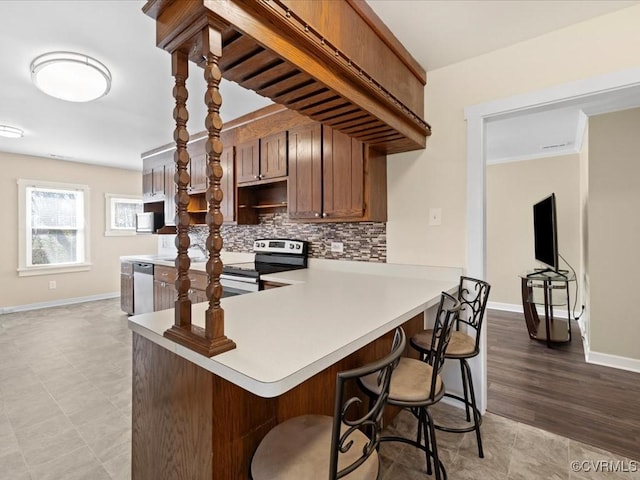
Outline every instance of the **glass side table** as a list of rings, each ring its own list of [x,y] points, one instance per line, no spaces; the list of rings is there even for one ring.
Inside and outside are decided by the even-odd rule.
[[[534,271],[520,276],[522,289],[522,300],[525,319],[530,338],[541,341],[546,341],[548,347],[555,343],[566,343],[571,341],[571,327],[570,323],[571,313],[569,283],[576,280],[573,273],[563,271],[561,273],[545,271]],[[553,312],[561,309],[566,309],[568,318],[560,318]],[[544,318],[541,320],[537,307],[539,305],[544,307]]]

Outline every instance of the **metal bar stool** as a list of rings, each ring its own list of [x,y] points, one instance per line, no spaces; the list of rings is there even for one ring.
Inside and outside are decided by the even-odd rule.
[[[333,417],[321,415],[306,415],[295,417],[279,424],[268,432],[257,448],[251,463],[251,475],[254,480],[332,480],[348,476],[349,480],[375,480],[379,473],[379,457],[377,452],[382,429],[382,420],[392,375],[406,346],[406,335],[399,326],[395,332],[391,352],[383,358],[362,367],[338,373],[336,381],[335,407]],[[369,408],[364,413],[362,406],[366,403],[357,396],[349,396],[345,388],[347,382],[354,382],[365,376],[372,377],[374,383],[381,393],[377,401],[369,404]]]
[[[447,392],[446,396],[462,402],[465,406],[466,418],[468,423],[473,415],[473,424],[468,427],[449,427],[435,424],[435,428],[443,431],[455,433],[463,433],[475,431],[479,457],[484,458],[480,428],[482,421],[482,417],[477,407],[471,371],[467,360],[479,355],[479,347],[480,335],[490,287],[487,282],[469,277],[461,276],[457,296],[461,306],[460,313],[456,323],[456,330],[452,332],[451,341],[445,355],[445,359],[458,359],[460,364],[463,392],[463,397]],[[416,333],[410,340],[410,345],[419,352],[423,358],[428,358],[433,349],[432,342],[433,330],[429,329]],[[465,331],[460,330],[461,326],[466,326]],[[474,331],[476,335],[468,335]]]
[[[445,353],[451,339],[452,327],[458,315],[460,304],[454,297],[443,292],[439,304],[434,330],[432,336],[431,353],[425,361],[405,357],[401,358],[391,380],[387,404],[409,409],[414,413],[418,420],[417,439],[412,439],[395,436],[383,436],[380,441],[397,441],[409,444],[424,451],[426,460],[426,469],[428,474],[432,475],[431,458],[435,469],[435,478],[439,480],[447,478],[446,471],[438,455],[437,445],[433,419],[429,411],[429,407],[435,404],[444,396],[445,388],[440,376],[440,372],[444,362]],[[361,379],[362,386],[371,396],[372,401],[379,399],[382,392],[376,384],[375,376],[370,375]],[[421,442],[424,435],[424,444]]]

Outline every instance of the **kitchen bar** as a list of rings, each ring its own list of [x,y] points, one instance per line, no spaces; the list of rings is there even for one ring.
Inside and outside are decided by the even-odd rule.
[[[179,478],[247,478],[250,459],[259,441],[275,424],[302,413],[331,413],[333,406],[333,390],[336,372],[383,354],[387,342],[379,339],[399,325],[418,330],[424,325],[422,313],[437,304],[440,292],[455,289],[460,270],[388,264],[361,264],[354,262],[318,261],[311,268],[266,275],[264,279],[289,286],[221,300],[226,314],[225,328],[238,347],[209,359],[164,337],[163,333],[173,322],[173,310],[130,317],[129,324],[134,333],[133,372],[133,429],[132,478],[172,478],[168,471],[180,468]],[[195,323],[202,319],[207,304],[193,305]]]

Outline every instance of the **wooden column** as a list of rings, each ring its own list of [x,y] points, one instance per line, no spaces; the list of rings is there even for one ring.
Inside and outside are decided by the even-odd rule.
[[[187,209],[189,198],[187,189],[190,179],[188,171],[189,157],[186,147],[189,137],[186,127],[188,112],[186,108],[187,90],[184,83],[188,75],[188,48],[179,48],[172,53],[172,70],[175,78],[174,97],[177,103],[173,113],[177,125],[173,135],[176,142],[176,177],[177,231],[176,244],[178,251],[176,266],[178,276],[175,283],[178,295],[175,305],[175,321],[171,328],[164,332],[164,336],[201,354],[210,357],[236,347],[235,343],[224,335],[224,312],[220,304],[222,293],[220,278],[223,266],[220,256],[222,241],[220,230],[223,220],[220,205],[223,198],[221,183],[223,172],[220,160],[223,148],[220,136],[222,122],[219,112],[222,100],[218,87],[222,76],[218,63],[222,53],[222,37],[220,31],[208,26],[201,32],[201,52],[204,62],[204,77],[207,84],[205,100],[209,111],[204,122],[209,135],[206,143],[208,188],[206,195],[208,204],[207,223],[209,227],[207,246],[209,257],[206,268],[208,276],[207,296],[209,300],[209,306],[205,314],[205,329],[191,323],[191,302],[188,297],[190,282],[188,275],[190,264],[188,253],[190,242],[188,234],[189,220]]]

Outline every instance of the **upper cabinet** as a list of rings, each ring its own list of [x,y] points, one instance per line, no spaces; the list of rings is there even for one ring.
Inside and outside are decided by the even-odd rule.
[[[292,220],[310,222],[337,222],[386,221],[386,156],[362,142],[328,126],[310,120],[296,113],[278,106],[271,106],[227,124],[221,136],[223,150],[220,160],[223,171],[221,186],[223,196],[220,207],[225,223],[250,224],[258,223],[260,214],[266,212],[288,213]],[[168,145],[143,156],[144,167],[143,182],[146,192],[145,201],[164,208],[166,225],[175,225],[175,167],[173,156],[175,149]],[[208,185],[206,144],[207,138],[199,134],[188,145],[190,164],[189,204],[187,208],[192,224],[205,224],[207,211],[206,192]]]
[[[254,139],[241,143],[236,146],[237,154],[238,176],[238,185],[244,184],[285,179],[287,175],[287,132],[283,131],[258,139]]]
[[[363,143],[327,126],[311,123],[289,131],[289,188],[288,205],[290,218],[296,220],[333,222],[356,221],[386,221],[386,156],[368,148]]]
[[[287,132],[283,131],[265,137],[260,140],[260,172],[259,176],[261,180],[273,179],[278,178],[283,178],[287,176]]]
[[[238,184],[247,183],[257,181],[260,179],[260,148],[259,139],[254,139],[238,144],[236,147],[237,163],[237,178]]]
[[[165,171],[164,173],[165,157],[156,159],[152,162],[147,163],[143,168],[143,201],[150,202],[162,201],[165,196]]]

